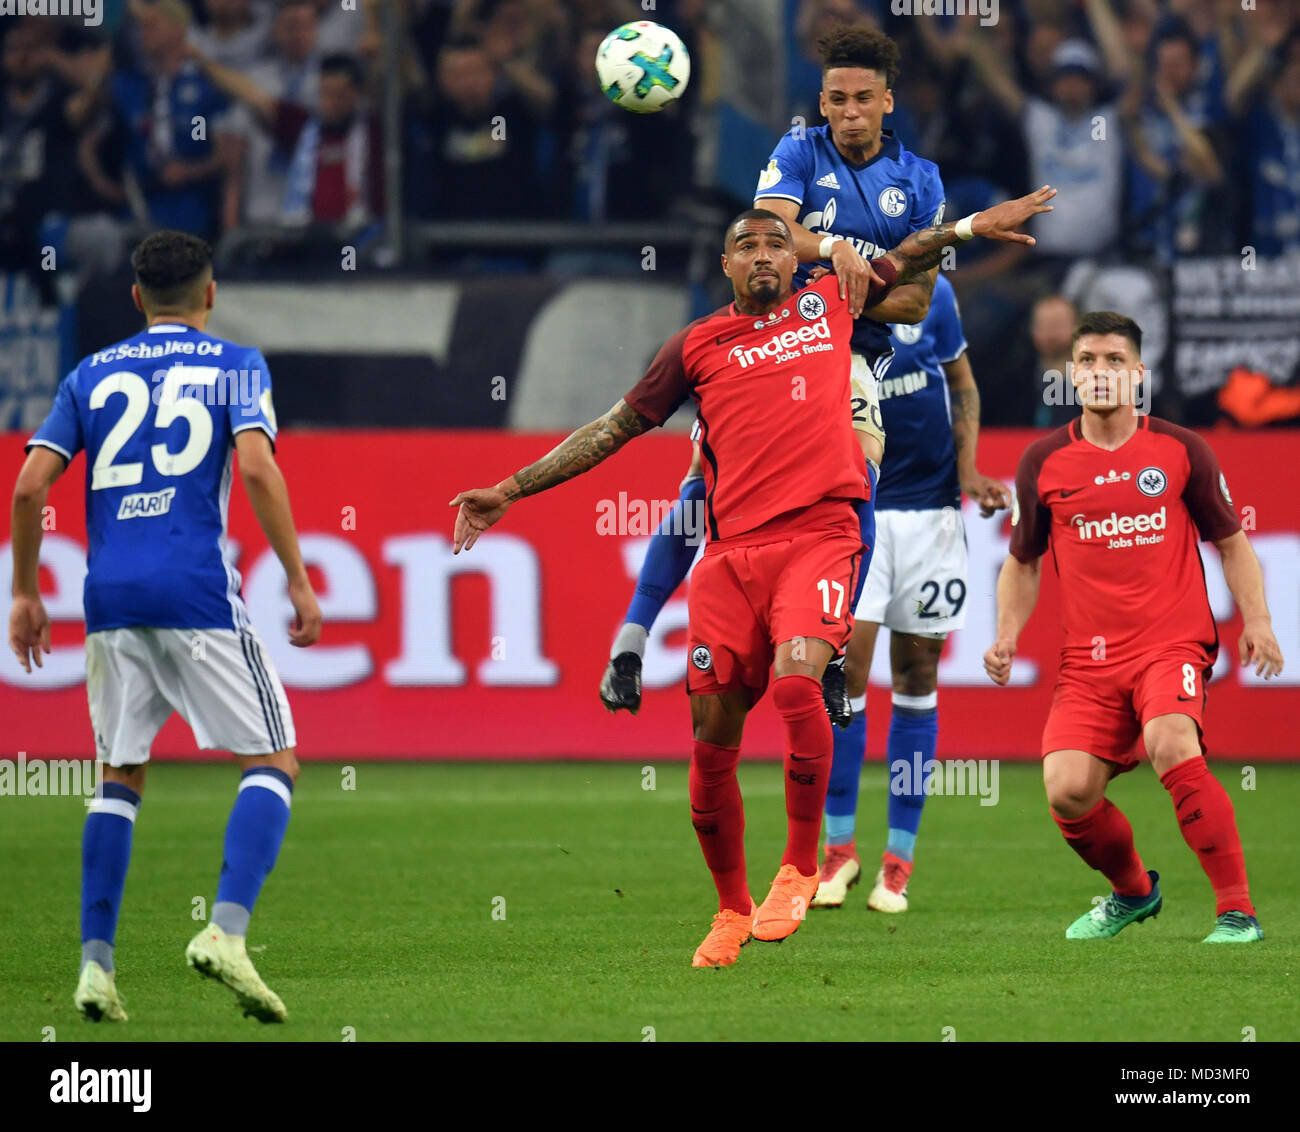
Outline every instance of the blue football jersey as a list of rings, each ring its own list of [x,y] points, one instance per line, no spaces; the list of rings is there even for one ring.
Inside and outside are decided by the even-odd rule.
[[[941,222],[944,210],[944,190],[937,165],[906,150],[889,129],[883,130],[881,151],[863,165],[850,164],[834,145],[827,126],[792,130],[779,141],[759,179],[754,200],[776,197],[799,203],[798,222],[813,233],[844,236],[865,259],[875,258],[899,244],[909,233]],[[851,346],[872,364],[888,354],[891,345],[889,325],[860,318],[855,328]],[[800,263],[796,279],[802,283],[815,263]]]
[[[236,433],[258,427],[275,443],[276,427],[268,365],[260,352],[178,324],[160,324],[85,358],[62,380],[49,416],[27,444],[48,447],[70,462],[83,447],[87,457],[85,504],[89,550],[83,603],[87,632],[130,626],[234,629],[249,625],[240,593],[241,580],[225,537]]]
[[[960,492],[951,422],[948,387],[943,365],[958,359],[967,348],[955,294],[942,272],[937,278],[929,311],[921,324],[893,324],[894,355],[884,379],[879,382],[879,401],[886,441],[876,501],[877,509],[910,510],[935,509],[960,505]]]

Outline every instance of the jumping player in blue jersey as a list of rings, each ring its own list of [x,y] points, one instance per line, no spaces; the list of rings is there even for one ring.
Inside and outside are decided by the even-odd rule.
[[[853,420],[867,463],[874,497],[885,444],[876,386],[892,357],[891,323],[916,324],[926,318],[943,250],[979,236],[1033,245],[1033,239],[1014,230],[1026,218],[1052,209],[1047,203],[1056,192],[1049,187],[953,223],[943,223],[943,187],[935,165],[907,152],[881,122],[893,108],[892,87],[900,68],[897,48],[889,38],[866,27],[833,28],[820,42],[823,66],[822,111],[829,121],[826,127],[792,129],[778,144],[757,185],[755,205],[782,215],[792,232],[800,265],[796,278],[805,283],[813,272],[831,268],[838,276],[855,318],[861,311],[874,274],[867,260],[889,251],[905,265],[899,281],[885,300],[866,311],[855,325],[851,374]],[[641,663],[649,630],[660,609],[685,576],[698,550],[680,533],[700,526],[683,521],[682,510],[699,506],[703,485],[697,448],[678,501],[651,541],[624,624],[616,634],[599,693],[607,709],[638,711],[641,695]],[[852,712],[846,685],[845,657],[828,666],[823,680],[829,714],[843,728],[850,727]],[[876,539],[873,499],[859,507],[864,553],[859,585],[864,584]],[[1006,224],[1009,209],[1017,218]]]
[[[273,455],[276,431],[269,372],[261,352],[204,333],[216,291],[208,245],[194,236],[164,230],[147,237],[134,251],[132,297],[148,323],[143,332],[84,358],[62,381],[49,416],[31,439],[14,493],[12,531],[14,576],[9,643],[26,671],[50,650],[50,623],[37,585],[42,516],[49,489],[82,449],[86,450],[86,518],[89,548],[85,592],[87,694],[101,778],[84,827],[82,852],[81,971],[74,1004],[88,1020],[126,1021],[114,974],[113,945],[152,740],[174,710],[186,720],[201,748],[230,750],[238,755],[243,774],[226,830],[219,882],[210,920],[185,949],[189,965],[232,988],[243,1011],[265,1022],[285,1020],[285,1005],[262,981],[247,955],[245,939],[254,903],[279,853],[298,769],[294,723],[282,685],[247,614],[226,530],[234,454],[256,518],[285,570],[295,619],[288,632],[291,644],[305,648],[320,639],[321,615],[300,554],[286,487]]]
[[[960,508],[963,491],[979,505],[985,518],[1010,505],[1010,493],[1001,481],[979,474],[976,463],[980,399],[968,358],[956,298],[946,277],[936,281],[929,312],[919,325],[897,324],[892,329],[895,353],[879,388],[881,415],[889,442],[876,497],[876,553],[855,610],[855,628],[847,649],[847,689],[854,714],[850,728],[835,733],[834,757],[825,810],[825,851],[814,906],[839,907],[861,873],[854,835],[858,791],[866,742],[865,693],[867,676],[880,624],[889,627],[892,699],[886,763],[890,770],[887,843],[867,907],[884,912],[904,912],[928,773],[895,775],[895,761],[928,769],[935,757],[938,731],[937,667],[946,635],[963,627],[968,590],[966,543]]]
[[[893,90],[901,67],[895,42],[877,30],[859,26],[838,26],[818,41],[824,75],[818,106],[828,125],[810,128],[798,124],[780,140],[758,182],[754,205],[780,214],[790,226],[801,265],[797,280],[802,283],[818,268],[836,271],[855,317],[860,312],[873,274],[868,262],[913,233],[940,225],[944,214],[944,191],[938,167],[906,150],[882,121],[894,108]],[[919,324],[928,311],[938,267],[934,267],[901,286],[857,320],[852,341],[853,398],[866,418],[859,433],[869,471],[872,498],[858,505],[865,557],[858,592],[866,579],[875,543],[874,497],[886,440],[878,407],[877,384],[893,354],[889,323]],[[826,702],[833,720],[845,728],[851,723],[843,655],[827,667],[824,680]]]

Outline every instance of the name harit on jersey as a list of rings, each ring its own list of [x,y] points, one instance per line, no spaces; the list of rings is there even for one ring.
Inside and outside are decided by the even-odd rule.
[[[878,399],[885,400],[894,397],[915,393],[928,387],[930,376],[926,371],[916,370],[894,377],[888,377],[878,382]]]

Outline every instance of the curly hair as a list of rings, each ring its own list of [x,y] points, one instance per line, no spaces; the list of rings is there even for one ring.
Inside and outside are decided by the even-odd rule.
[[[172,230],[163,230],[149,235],[133,250],[132,261],[136,282],[151,307],[171,308],[200,306],[202,302],[202,295],[212,263],[212,253],[208,244],[196,236]]]
[[[880,31],[861,25],[840,25],[831,30],[819,39],[817,44],[821,57],[823,73],[833,68],[846,67],[873,69],[885,77],[887,90],[894,88],[900,73],[901,55],[894,41]]]

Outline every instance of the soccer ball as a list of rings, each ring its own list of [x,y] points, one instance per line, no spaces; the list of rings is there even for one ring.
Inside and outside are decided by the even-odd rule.
[[[680,97],[687,87],[690,75],[690,59],[684,44],[673,31],[649,20],[626,23],[612,32],[600,43],[595,62],[597,75],[607,98],[633,113],[653,113]]]

